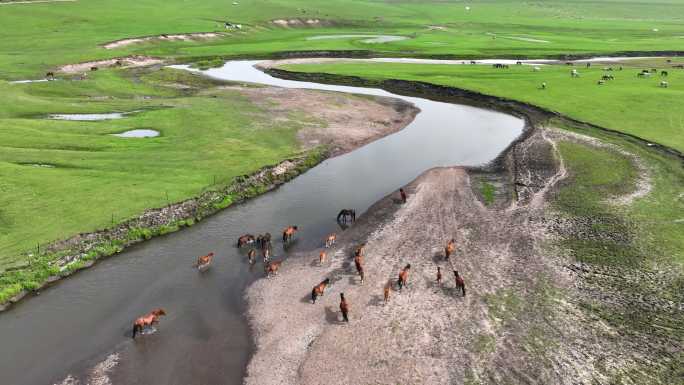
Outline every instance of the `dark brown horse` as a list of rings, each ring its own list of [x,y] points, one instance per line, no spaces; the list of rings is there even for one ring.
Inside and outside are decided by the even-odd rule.
[[[237,241],[237,247],[239,248],[244,246],[249,245],[255,242],[255,238],[254,235],[250,234],[245,234],[241,236],[240,236]]]
[[[337,222],[343,223],[347,223],[347,221],[351,222],[355,222],[356,218],[356,213],[354,209],[343,209],[338,213],[337,218]]]
[[[361,254],[357,254],[354,259],[356,269],[361,279],[360,283],[363,284],[365,275],[364,276],[363,261],[363,257]]]
[[[458,271],[454,270],[453,273],[454,271],[455,282],[457,290],[460,289],[462,290],[462,293],[465,298],[466,292],[466,290],[464,281],[460,275],[459,275]]]
[[[348,323],[349,322],[348,315],[350,308],[350,307],[344,296],[344,293],[340,293],[341,300],[340,304],[340,308],[343,318],[344,321]]]
[[[46,79],[49,80],[54,80],[55,78],[55,76],[54,72],[47,72],[45,76]]]
[[[441,269],[438,265],[437,269],[437,273],[436,280],[438,285],[441,285],[442,281],[442,276]]]
[[[400,196],[403,204],[407,202],[407,195],[403,188],[400,188],[399,193],[400,191]]]
[[[270,261],[272,262],[268,262],[265,266],[265,272],[268,278],[272,275],[277,275],[280,265],[281,267],[282,261]]]
[[[159,322],[159,317],[167,315],[163,309],[159,308],[135,320],[133,324],[132,338],[134,339],[137,333],[143,331],[144,327],[151,326]]]
[[[284,243],[287,243],[293,240],[295,235],[298,230],[298,226],[288,226],[283,230],[282,239]]]
[[[404,286],[407,286],[407,283],[411,266],[412,265],[408,264],[402,270],[399,274],[398,281],[399,290],[401,291]]]
[[[311,295],[312,300],[312,304],[315,304],[316,300],[319,296],[323,296],[326,288],[330,284],[330,280],[331,279],[327,278],[326,279],[317,285],[313,287]]]

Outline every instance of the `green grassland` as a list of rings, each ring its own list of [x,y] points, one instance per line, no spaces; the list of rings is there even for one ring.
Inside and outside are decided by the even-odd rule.
[[[0,18],[3,24],[0,42],[0,78],[16,79],[40,73],[57,65],[135,53],[182,58],[204,56],[262,55],[282,51],[305,50],[370,50],[387,55],[519,56],[535,57],[553,55],[668,50],[680,50],[684,42],[684,0],[667,0],[652,2],[632,0],[582,1],[551,0],[534,2],[503,0],[460,1],[340,0],[241,0],[237,6],[225,0],[151,1],[111,0],[90,0],[73,2],[0,5]],[[152,43],[107,50],[100,47],[102,43],[130,37],[206,31],[223,31],[227,36],[213,41]],[[382,33],[409,36],[409,40],[383,44],[366,44],[357,39],[307,40],[310,36],[337,33]],[[321,19],[321,28],[285,28],[272,24],[272,19]],[[238,31],[225,31],[225,21],[242,24],[244,28]]]
[[[15,84],[0,83],[0,88],[6,102],[0,105],[0,149],[0,266],[12,265],[20,253],[41,243],[106,226],[139,213],[149,207],[158,207],[193,196],[208,187],[228,183],[232,177],[249,173],[267,164],[274,164],[297,153],[298,147],[294,134],[298,126],[292,122],[274,124],[265,114],[235,91],[220,90],[210,81],[183,71],[165,69],[155,72],[99,71],[86,81]],[[60,121],[43,119],[50,113],[94,113],[111,111],[139,111],[123,119],[94,122]],[[143,140],[122,138],[106,135],[138,128],[150,128],[160,132],[162,136]],[[165,86],[171,83],[203,88],[181,90]],[[40,167],[35,164],[47,164],[55,167]]]
[[[540,66],[541,71],[535,72],[531,66],[512,66],[508,69],[498,69],[483,65],[446,65],[391,63],[342,63],[294,65],[283,68],[306,72],[319,72],[359,76],[373,80],[398,79],[418,81],[461,88],[531,103],[582,121],[590,122],[603,127],[632,134],[679,150],[684,152],[684,111],[681,106],[684,95],[684,70],[670,69],[663,59],[656,63],[652,60],[646,63],[631,63],[618,72],[619,65],[609,65],[617,71],[607,72],[602,69],[608,65],[594,65],[590,68],[576,67],[581,77],[572,79],[568,66]],[[660,88],[661,77],[657,74],[647,79],[636,77],[643,64],[655,65],[669,70],[668,88]],[[601,86],[596,83],[603,74],[612,74],[616,78]],[[543,81],[547,83],[546,90],[539,87]]]

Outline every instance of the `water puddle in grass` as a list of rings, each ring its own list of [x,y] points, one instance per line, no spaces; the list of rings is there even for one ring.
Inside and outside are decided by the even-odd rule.
[[[306,38],[306,40],[323,40],[336,39],[359,38],[366,38],[360,42],[371,44],[383,43],[387,43],[396,41],[400,41],[410,39],[406,36],[390,35],[373,35],[353,34],[348,35],[320,35]]]
[[[98,121],[118,119],[124,118],[128,113],[105,113],[101,114],[50,114],[47,119],[58,120],[81,121]]]
[[[111,134],[111,135],[124,138],[143,138],[156,137],[160,135],[159,131],[148,129],[136,129],[127,131],[117,134]]]

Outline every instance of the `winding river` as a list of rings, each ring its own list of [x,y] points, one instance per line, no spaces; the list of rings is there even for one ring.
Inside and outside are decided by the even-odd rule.
[[[0,374],[3,384],[57,384],[71,374],[84,385],[93,369],[108,376],[113,384],[240,384],[252,349],[243,296],[244,288],[264,275],[260,265],[252,270],[234,246],[237,236],[244,232],[277,234],[285,225],[298,224],[300,228],[299,241],[289,252],[314,250],[326,233],[338,230],[334,218],[340,207],[354,207],[361,213],[378,200],[432,167],[452,165],[480,165],[493,159],[522,133],[524,122],[516,117],[483,109],[391,94],[382,90],[291,81],[274,78],[254,68],[255,61],[227,62],[222,68],[203,71],[206,75],[222,79],[280,86],[397,97],[413,103],[421,109],[415,120],[403,130],[344,155],[330,159],[274,191],[226,210],[188,229],[149,241],[77,274],[0,314]],[[131,321],[141,314],[161,305],[169,315],[163,319],[158,332],[133,341],[129,336]],[[217,258],[212,269],[202,275],[190,267],[194,257],[211,251],[216,252]],[[284,255],[277,241],[274,249],[277,258]]]

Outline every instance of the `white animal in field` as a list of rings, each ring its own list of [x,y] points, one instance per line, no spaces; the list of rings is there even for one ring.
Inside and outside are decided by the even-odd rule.
[[[575,78],[580,76],[577,70],[573,69],[572,71],[571,69],[571,77]]]
[[[546,82],[542,82],[541,85],[541,89],[545,89],[547,88],[547,84]]]
[[[669,85],[667,81],[661,81],[660,83],[660,87],[665,88],[667,88]]]
[[[534,73],[535,72],[541,71],[541,68],[538,66],[534,66],[533,69]]]

